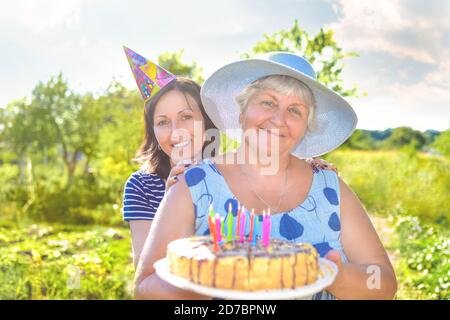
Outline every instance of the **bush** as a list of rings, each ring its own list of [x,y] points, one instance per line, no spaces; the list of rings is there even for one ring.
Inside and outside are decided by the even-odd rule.
[[[5,299],[132,299],[133,266],[132,261],[129,234],[128,230],[94,227],[85,228],[66,225],[33,225],[22,227],[15,225],[2,225],[0,231],[0,300]]]
[[[446,300],[450,299],[450,237],[447,231],[437,226],[432,227],[424,225],[418,218],[402,214],[398,214],[395,219],[395,229],[397,234],[396,245],[398,247],[402,260],[397,272],[401,283],[411,290],[416,290],[424,295],[420,298],[431,299],[442,299]]]
[[[394,208],[401,207],[411,215],[416,216],[427,222],[435,222],[448,225],[450,221],[449,209],[450,187],[450,167],[446,158],[417,153],[413,150],[407,148],[403,151],[336,151],[327,156],[326,160],[337,166],[341,177],[349,184],[369,211],[390,214]]]

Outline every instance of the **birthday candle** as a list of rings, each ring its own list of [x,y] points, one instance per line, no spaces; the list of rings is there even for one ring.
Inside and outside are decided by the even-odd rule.
[[[238,205],[237,221],[236,232],[236,239],[238,239],[240,234],[240,230],[241,214],[241,208],[239,204]]]
[[[267,215],[264,209],[263,214],[263,244],[266,248],[268,245],[268,230]]]
[[[224,219],[225,221],[224,217],[221,217],[220,219],[221,233],[221,237],[225,238],[224,225],[225,227]]]
[[[265,237],[265,221],[266,223],[265,214],[265,210],[263,210],[262,217],[262,228],[261,235],[263,243],[264,245]]]
[[[233,221],[232,206],[230,203],[229,207],[227,223],[228,221],[228,231],[227,229],[228,234],[227,238],[228,242],[230,242],[232,241],[232,237]]]
[[[269,245],[270,240],[271,226],[271,222],[270,207],[268,210],[267,219],[268,228],[267,235],[267,239]]]
[[[209,207],[209,215],[210,215],[213,220],[214,218],[214,216],[215,218],[212,202]]]
[[[250,217],[250,230],[249,235],[248,242],[252,242],[253,236],[254,222],[254,218],[255,214],[254,213],[254,209],[252,209]]]
[[[219,249],[218,244],[218,237],[216,229],[213,226],[213,234],[214,250],[216,252],[218,252]]]
[[[219,214],[216,214],[215,224],[216,228],[217,238],[218,242],[222,242],[221,231],[221,222],[220,224],[221,220]]]
[[[213,221],[214,220],[210,217],[212,216],[208,216],[208,224],[211,237],[212,236],[213,236],[215,229]]]
[[[254,246],[256,245],[256,241],[258,224],[258,216],[255,214],[253,214],[253,222],[252,239],[252,245]]]
[[[217,234],[216,229],[214,225],[213,218],[210,216],[208,216],[208,220],[210,229],[210,233],[212,236],[213,237],[214,249],[215,252],[219,252],[218,251]]]
[[[246,225],[245,224],[246,216],[245,209],[246,208],[242,207],[241,217],[240,232],[240,242],[244,242],[245,228]]]

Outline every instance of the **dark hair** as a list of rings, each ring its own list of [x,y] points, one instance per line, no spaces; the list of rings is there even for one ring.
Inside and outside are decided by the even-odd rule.
[[[135,160],[141,164],[142,170],[148,173],[154,173],[164,180],[168,178],[171,168],[169,156],[160,149],[154,131],[153,121],[154,119],[155,107],[163,95],[173,90],[180,92],[185,96],[188,102],[187,95],[193,98],[199,107],[203,117],[205,130],[216,128],[206,113],[202,104],[200,96],[200,91],[201,87],[195,81],[182,77],[178,77],[172,81],[157,92],[156,95],[144,104],[144,113],[145,131],[143,143],[137,153]],[[201,153],[210,143],[217,143],[217,141],[207,142],[205,141]],[[214,157],[214,150],[212,155]]]

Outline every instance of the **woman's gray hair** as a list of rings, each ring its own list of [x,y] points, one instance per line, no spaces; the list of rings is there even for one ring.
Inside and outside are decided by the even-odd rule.
[[[272,90],[285,95],[295,96],[301,99],[306,103],[309,110],[307,130],[310,131],[314,130],[316,126],[315,112],[316,104],[315,98],[310,88],[301,81],[291,77],[283,75],[273,75],[261,78],[255,81],[242,90],[235,98],[235,100],[239,106],[242,114],[246,112],[249,100],[253,97],[254,94],[261,90]]]

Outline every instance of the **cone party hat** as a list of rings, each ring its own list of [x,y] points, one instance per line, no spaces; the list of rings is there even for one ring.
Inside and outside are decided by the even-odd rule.
[[[128,61],[141,94],[145,102],[151,98],[162,88],[177,77],[160,66],[148,60],[142,56],[128,48],[123,46]]]

